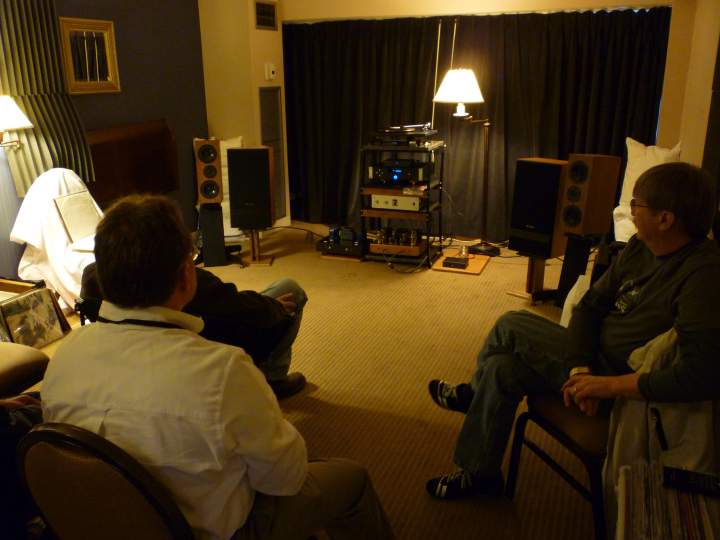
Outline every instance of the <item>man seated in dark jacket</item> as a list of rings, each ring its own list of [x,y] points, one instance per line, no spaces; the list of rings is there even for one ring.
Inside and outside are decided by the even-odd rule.
[[[529,393],[562,393],[566,406],[576,406],[587,415],[596,414],[600,401],[622,396],[630,399],[675,402],[686,402],[718,399],[720,340],[720,250],[715,241],[707,238],[717,206],[715,184],[706,172],[686,163],[668,163],[651,168],[636,181],[631,207],[637,232],[602,277],[597,280],[575,308],[568,329],[528,311],[508,312],[498,319],[478,356],[475,374],[470,382],[455,385],[438,379],[429,382],[430,396],[438,406],[465,414],[453,457],[458,471],[429,480],[426,487],[431,496],[441,499],[454,499],[470,496],[498,496],[503,490],[501,463],[519,402]],[[678,360],[668,367],[644,374],[634,372],[627,363],[630,352],[673,327],[678,335]]]
[[[200,335],[208,339],[240,347],[251,356],[256,366],[262,371],[276,395],[280,399],[296,394],[305,386],[305,377],[299,372],[289,373],[292,345],[298,333],[304,307],[308,299],[306,293],[293,279],[285,278],[277,281],[259,293],[251,290],[239,291],[234,284],[224,282],[209,271],[196,267],[197,291],[193,299],[182,311],[202,318],[205,325]],[[101,299],[102,295],[96,276],[95,263],[91,263],[83,272],[81,298],[86,299]],[[88,313],[91,320],[96,319],[96,314]]]

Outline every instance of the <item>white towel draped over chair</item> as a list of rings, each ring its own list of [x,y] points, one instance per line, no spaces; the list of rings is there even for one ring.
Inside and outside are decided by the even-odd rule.
[[[55,290],[60,296],[63,308],[72,307],[80,292],[82,272],[89,263],[94,262],[94,236],[87,238],[73,244],[68,236],[54,201],[56,197],[87,190],[86,186],[78,175],[70,169],[54,168],[40,175],[28,190],[19,211],[10,236],[10,240],[19,244],[26,244],[18,269],[18,274],[21,279],[36,280],[44,280],[48,288]],[[98,206],[98,216],[103,215]]]

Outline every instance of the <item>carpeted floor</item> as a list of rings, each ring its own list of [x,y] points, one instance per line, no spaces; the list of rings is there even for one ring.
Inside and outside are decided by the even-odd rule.
[[[310,383],[302,393],[281,402],[282,409],[305,437],[311,456],[340,456],[356,459],[367,466],[399,539],[575,539],[592,538],[591,506],[528,450],[523,452],[516,499],[445,502],[433,500],[423,491],[427,478],[453,470],[452,449],[463,417],[440,409],[431,402],[426,389],[429,379],[442,378],[458,382],[468,380],[473,372],[474,358],[496,317],[510,309],[531,309],[557,321],[561,310],[551,305],[531,307],[527,301],[506,293],[524,290],[527,260],[505,251],[506,257],[492,259],[480,276],[431,271],[400,273],[409,267],[321,258],[304,231],[280,228],[265,233],[261,242],[263,254],[276,256],[272,267],[229,265],[210,269],[224,280],[235,282],[242,289],[261,289],[274,280],[286,276],[300,281],[310,298],[294,350],[293,370],[303,371]],[[553,455],[579,474],[582,469],[563,449],[535,431],[529,431]],[[550,261],[545,276],[546,287],[556,286],[561,262]]]

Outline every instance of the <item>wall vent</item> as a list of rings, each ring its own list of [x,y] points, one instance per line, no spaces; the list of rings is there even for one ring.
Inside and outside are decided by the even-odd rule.
[[[267,2],[255,2],[256,20],[256,28],[258,29],[277,30],[276,11],[276,4]]]

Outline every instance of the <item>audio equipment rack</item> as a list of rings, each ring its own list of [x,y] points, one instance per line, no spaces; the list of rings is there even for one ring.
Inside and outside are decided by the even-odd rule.
[[[443,235],[442,224],[442,199],[445,144],[439,140],[413,140],[404,142],[380,140],[376,143],[364,146],[361,150],[362,173],[360,190],[361,210],[361,226],[360,237],[365,248],[364,259],[404,264],[425,265],[429,268],[442,252]]]

